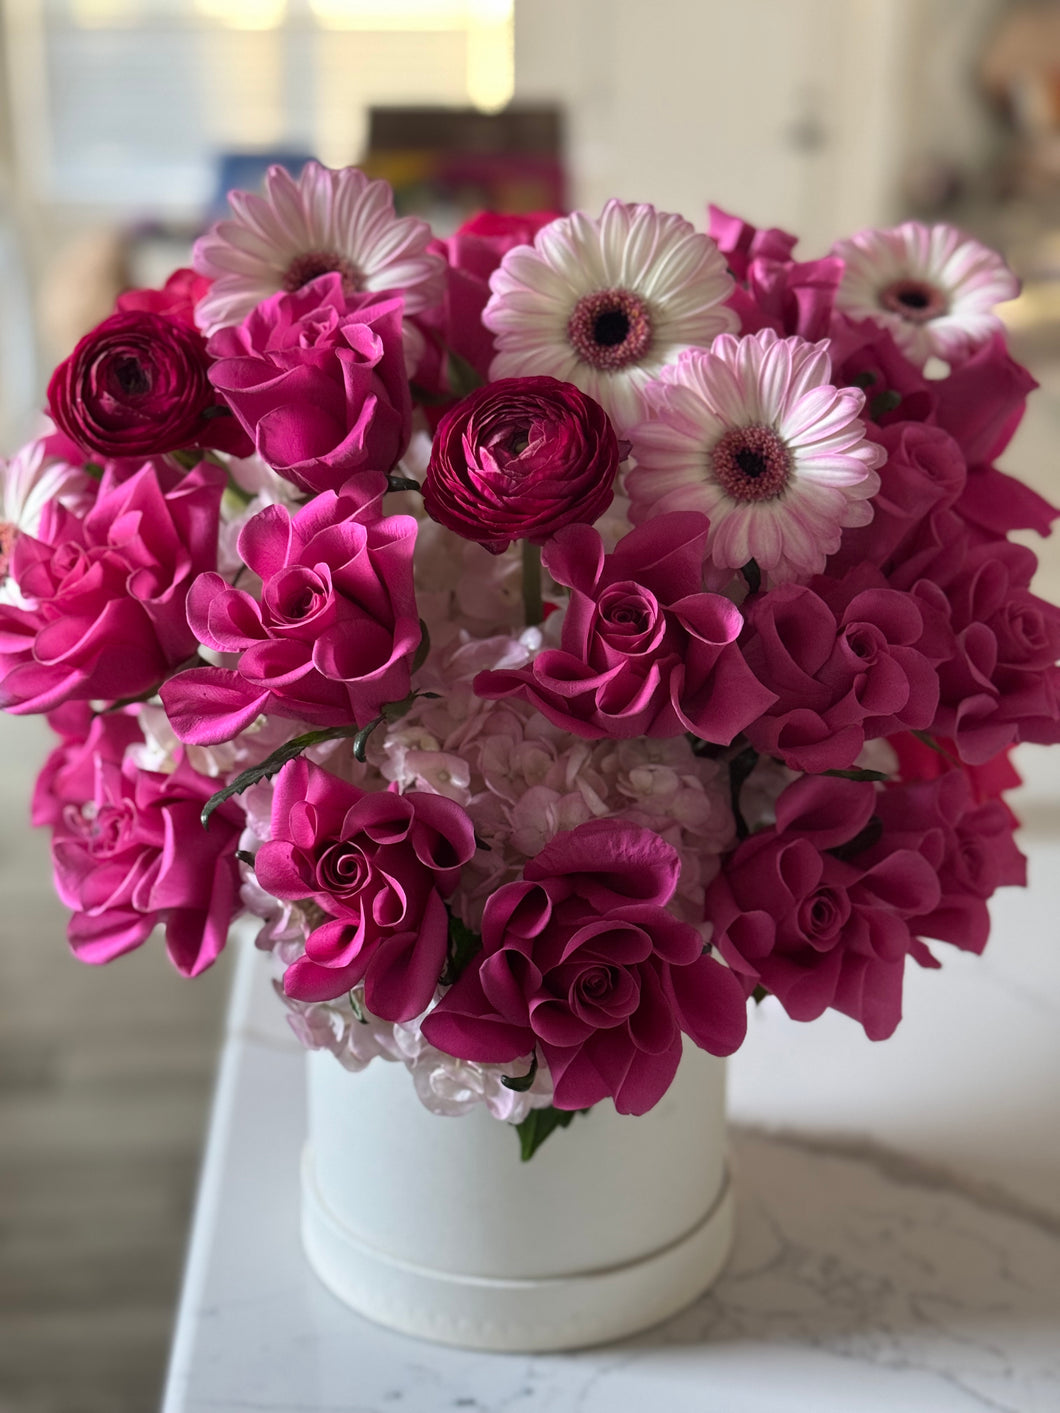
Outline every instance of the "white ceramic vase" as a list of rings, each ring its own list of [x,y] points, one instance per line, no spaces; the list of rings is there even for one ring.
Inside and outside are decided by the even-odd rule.
[[[521,1162],[517,1134],[481,1109],[461,1118],[440,1118],[421,1106],[404,1066],[377,1060],[359,1075],[346,1072],[328,1052],[309,1054],[309,1136],[302,1163],[302,1231],[307,1258],[322,1281],[345,1303],[380,1324],[433,1341],[493,1351],[556,1351],[613,1340],[654,1325],[693,1301],[717,1277],[730,1248],[734,1215],[725,1154],[724,1063],[687,1044],[678,1075],[662,1102],[641,1118],[619,1116],[608,1101],[551,1135],[529,1162]]]

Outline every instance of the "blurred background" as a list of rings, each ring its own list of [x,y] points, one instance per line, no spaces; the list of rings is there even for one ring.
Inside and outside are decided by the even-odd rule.
[[[1055,449],[1060,443],[1060,0],[585,0],[2,0],[0,18],[0,446],[11,451],[36,429],[48,372],[127,286],[162,282],[206,223],[221,213],[229,186],[256,186],[269,161],[357,163],[394,182],[401,208],[425,215],[443,235],[477,209],[598,208],[612,194],[681,212],[702,227],[708,200],[755,222],[798,231],[804,259],[824,252],[836,236],[911,216],[952,221],[1002,249],[1023,280],[1023,295],[1003,310],[1016,351],[1044,385],[1002,464],[1050,498],[1060,495]],[[193,985],[181,981],[151,945],[101,974],[67,957],[64,914],[51,891],[46,839],[28,830],[27,803],[47,742],[39,721],[5,718],[0,739],[0,1413],[140,1413],[155,1406],[161,1386],[228,979],[225,960]],[[1060,600],[1060,552],[1045,543],[1038,592]]]

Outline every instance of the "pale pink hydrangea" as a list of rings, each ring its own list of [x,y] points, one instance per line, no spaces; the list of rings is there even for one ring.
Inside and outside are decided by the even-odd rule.
[[[515,1124],[522,1122],[532,1109],[548,1106],[552,1102],[553,1088],[547,1066],[540,1066],[529,1089],[525,1091],[514,1090],[502,1083],[505,1076],[521,1076],[529,1070],[530,1057],[507,1064],[487,1064],[458,1059],[437,1049],[426,1041],[421,1030],[421,1019],[395,1024],[392,1029],[393,1044],[411,1075],[416,1092],[424,1106],[435,1114],[452,1117],[466,1114],[483,1104],[495,1119]]]

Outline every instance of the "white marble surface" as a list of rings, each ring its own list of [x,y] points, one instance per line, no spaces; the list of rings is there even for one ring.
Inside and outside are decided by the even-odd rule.
[[[270,997],[236,989],[163,1413],[436,1413],[453,1408],[489,1413],[628,1413],[649,1406],[666,1413],[892,1413],[896,1405],[915,1413],[1057,1413],[1060,1408],[1060,766],[1059,753],[1024,748],[1021,763],[1030,783],[1014,803],[1029,825],[1022,842],[1031,859],[1031,891],[1005,890],[996,901],[994,934],[984,959],[947,950],[942,973],[909,971],[904,1021],[892,1041],[873,1046],[842,1016],[800,1027],[766,1005],[730,1069],[733,1159],[740,1205],[735,1253],[715,1289],[684,1314],[636,1340],[561,1357],[477,1355],[408,1340],[360,1320],[320,1287],[302,1261],[298,1240],[298,1160],[304,1114],[302,1059]]]

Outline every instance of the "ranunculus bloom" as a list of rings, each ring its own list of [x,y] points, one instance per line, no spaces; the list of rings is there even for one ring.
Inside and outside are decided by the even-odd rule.
[[[747,662],[757,679],[777,696],[774,704],[745,730],[749,740],[760,752],[779,757],[792,769],[816,772],[852,766],[866,741],[904,729],[927,729],[936,714],[939,692],[936,665],[953,651],[953,640],[944,614],[931,603],[920,601],[912,594],[890,588],[879,571],[865,565],[836,581],[820,576],[807,586],[785,585],[753,598],[746,604],[747,630],[741,645]]]
[[[56,368],[48,385],[49,412],[59,428],[86,453],[105,458],[143,458],[189,447],[210,447],[245,455],[249,449],[245,436],[210,385],[205,339],[184,320],[136,308],[113,314],[80,340],[73,353]]]
[[[300,757],[286,765],[276,778],[271,819],[271,840],[261,846],[254,861],[258,883],[277,899],[313,901],[328,917],[307,938],[305,955],[289,965],[283,977],[286,994],[310,1003],[339,997],[364,980],[366,1005],[375,1016],[392,1021],[406,1020],[421,1013],[431,1001],[446,960],[449,919],[445,904],[476,848],[473,825],[464,810],[453,801],[428,793],[365,792]]]
[[[51,824],[55,886],[61,900],[73,912],[68,931],[69,943],[79,959],[92,964],[106,963],[142,944],[157,925],[164,925],[169,958],[183,975],[195,976],[212,964],[225,944],[230,923],[239,909],[239,875],[235,853],[243,822],[242,811],[233,799],[213,812],[208,833],[201,826],[199,815],[218,783],[196,773],[183,758],[169,775],[145,771],[123,759],[126,747],[141,739],[134,720],[124,714],[91,717],[87,706],[65,707],[49,720],[66,738],[45,763],[34,797],[34,824]]]
[[[710,523],[702,514],[687,512],[656,516],[624,537],[612,554],[605,554],[599,533],[587,526],[568,526],[546,549],[544,561],[555,582],[571,588],[559,649],[541,651],[526,668],[480,673],[474,680],[475,693],[486,698],[520,697],[532,703],[553,723],[587,739],[678,735],[687,731],[714,743],[727,744],[776,699],[753,675],[736,643],[744,623],[739,609],[723,595],[700,592],[703,558]]]
[[[163,703],[180,740],[202,745],[228,740],[247,727],[259,713],[268,712],[320,726],[366,725],[384,704],[402,700],[409,692],[410,661],[421,639],[411,569],[417,522],[410,516],[383,516],[379,507],[385,479],[373,475],[357,478],[341,495],[325,491],[292,516],[287,506],[271,505],[248,521],[237,540],[240,557],[264,582],[260,602],[214,573],[203,574],[191,588],[187,618],[198,641],[215,651],[240,654],[236,668],[198,667],[174,676],[162,689]]]
[[[877,793],[871,784],[821,776],[804,776],[788,787],[776,803],[776,826],[757,832],[741,844],[707,890],[706,918],[714,924],[713,944],[749,989],[764,984],[795,1020],[813,1020],[829,1006],[858,1020],[871,1040],[889,1037],[900,1020],[902,980],[907,954],[931,965],[930,955],[913,936],[914,919],[929,915],[938,907],[942,891],[931,863],[914,846],[886,849],[881,857],[849,851],[869,825],[877,806]]]
[[[310,492],[339,489],[353,472],[390,470],[404,452],[411,432],[411,403],[402,349],[402,298],[382,295],[345,295],[341,275],[332,272],[318,277],[292,293],[278,293],[260,303],[240,325],[222,328],[209,340],[208,349],[215,361],[209,371],[210,382],[220,391],[252,440],[259,455],[281,475]]]
[[[161,289],[127,289],[116,298],[116,309],[120,312],[145,311],[179,321],[195,328],[195,306],[210,290],[212,281],[189,268],[180,268],[171,274]]]
[[[185,614],[187,592],[195,576],[215,565],[220,504],[226,473],[212,464],[202,463],[164,493],[154,467],[147,465],[127,480],[111,485],[105,477],[94,505],[81,519],[54,501],[45,509],[38,538],[23,533],[15,544],[11,573],[29,607],[0,606],[0,704],[15,714],[46,711],[67,700],[134,698],[156,687],[169,671],[195,652],[197,644]]]
[[[437,430],[423,488],[425,510],[445,527],[500,554],[516,539],[542,543],[564,526],[577,522],[592,523],[609,507],[613,497],[613,486],[622,452],[610,421],[600,404],[573,385],[548,377],[505,378],[479,388],[451,409],[443,418]]]
[[[705,951],[699,931],[666,912],[680,869],[675,849],[650,831],[609,816],[555,836],[525,867],[523,879],[500,888],[486,904],[482,932],[483,949],[421,1025],[430,1044],[457,1057],[480,1062],[511,1062],[536,1049],[541,1052],[555,1085],[554,1104],[559,1109],[583,1109],[611,1096],[619,1113],[640,1114],[653,1107],[668,1089],[680,1062],[682,1030],[711,1054],[728,1055],[740,1045],[746,1032],[745,998],[738,980]]]

